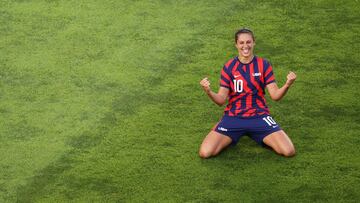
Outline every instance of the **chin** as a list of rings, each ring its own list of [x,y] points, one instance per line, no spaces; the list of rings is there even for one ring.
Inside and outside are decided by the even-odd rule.
[[[251,54],[242,54],[243,57],[247,58],[253,55]]]

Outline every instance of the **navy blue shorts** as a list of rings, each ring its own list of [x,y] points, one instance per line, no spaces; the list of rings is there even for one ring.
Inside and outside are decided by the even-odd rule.
[[[259,144],[265,146],[263,139],[268,135],[274,132],[281,130],[280,126],[276,123],[272,117],[268,115],[264,115],[259,117],[251,118],[243,118],[231,116],[224,115],[219,123],[215,126],[213,130],[224,135],[229,136],[232,140],[232,145],[236,145],[240,138],[244,136],[248,136]]]

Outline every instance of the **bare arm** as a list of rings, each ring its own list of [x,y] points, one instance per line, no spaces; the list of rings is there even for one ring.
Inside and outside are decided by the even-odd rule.
[[[220,87],[218,93],[213,92],[210,87],[210,81],[207,79],[209,78],[204,78],[204,79],[200,81],[200,84],[211,100],[218,105],[221,106],[225,104],[228,96],[229,90],[229,89],[224,87]]]
[[[276,83],[271,83],[266,86],[268,90],[270,96],[272,100],[277,101],[278,101],[283,98],[290,87],[294,82],[296,79],[296,74],[293,72],[289,72],[289,73],[287,76],[287,80],[285,84],[280,88],[278,87]]]

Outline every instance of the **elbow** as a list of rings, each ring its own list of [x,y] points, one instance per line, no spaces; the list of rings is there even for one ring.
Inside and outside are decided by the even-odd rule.
[[[273,101],[277,101],[276,102],[281,100],[281,98],[272,98]]]
[[[227,100],[227,96],[219,96],[221,97],[214,98],[213,101],[219,106],[224,106],[222,105],[226,104]]]
[[[271,99],[274,101],[280,101],[282,97],[281,93],[280,95],[279,92],[275,91],[277,92],[268,92],[271,94],[269,94]]]
[[[226,101],[226,99],[221,101],[216,102],[217,105],[221,107],[221,106],[225,105]]]
[[[226,102],[220,102],[216,103],[219,107],[223,106],[225,103]]]
[[[273,101],[280,101],[281,99],[281,97],[275,96],[270,96]]]

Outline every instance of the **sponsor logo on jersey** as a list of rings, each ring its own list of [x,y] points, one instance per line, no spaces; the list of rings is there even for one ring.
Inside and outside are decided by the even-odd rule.
[[[259,71],[258,73],[254,73],[252,74],[254,77],[259,76],[261,76],[261,73]]]
[[[242,75],[234,75],[234,78],[237,78],[241,76]]]

